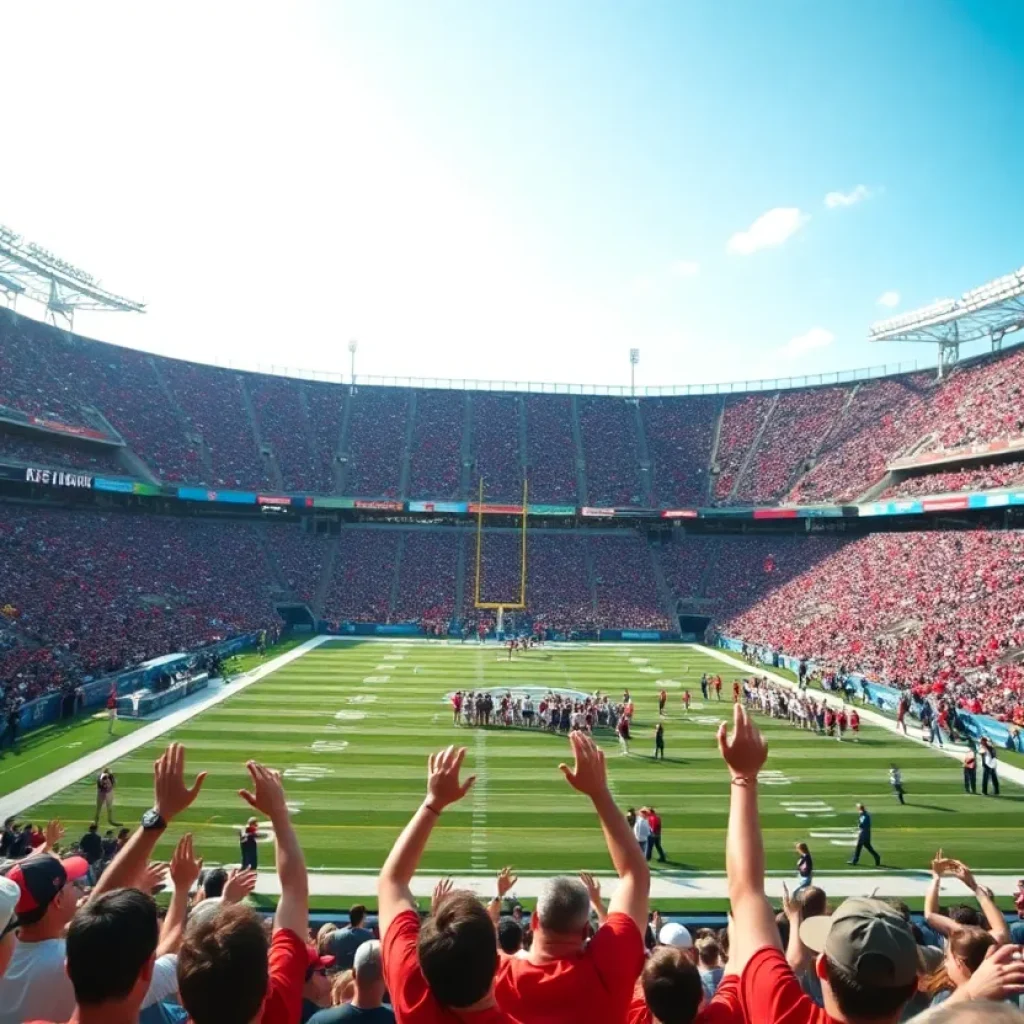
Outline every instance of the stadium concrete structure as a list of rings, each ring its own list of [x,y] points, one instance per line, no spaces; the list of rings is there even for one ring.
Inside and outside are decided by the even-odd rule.
[[[521,588],[522,484],[529,481],[526,609],[519,621],[582,637],[623,630],[667,637],[700,634],[709,623],[735,636],[904,683],[930,677],[955,682],[996,714],[1020,716],[1018,648],[1024,647],[1024,534],[1017,529],[1024,500],[1024,348],[1001,348],[1020,320],[1021,273],[919,317],[878,326],[876,336],[938,341],[941,371],[740,386],[649,390],[635,397],[564,388],[513,389],[334,382],[238,371],[170,359],[105,344],[0,308],[0,679],[24,698],[151,657],[286,620],[326,629],[373,623],[441,633],[490,621],[477,602],[511,604]],[[960,363],[958,344],[981,334],[992,339],[992,353]],[[484,523],[480,588],[473,553],[478,517]]]

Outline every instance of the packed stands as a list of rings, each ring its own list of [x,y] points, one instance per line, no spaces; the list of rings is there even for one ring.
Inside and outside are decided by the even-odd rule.
[[[479,601],[487,603],[502,603],[515,604],[519,602],[522,578],[522,562],[521,551],[522,535],[519,530],[488,530],[483,534],[480,549],[480,580]],[[467,549],[464,594],[464,606],[468,614],[472,612],[476,598],[476,539],[474,535],[471,547]]]
[[[337,493],[336,473],[337,459],[340,444],[345,402],[349,391],[337,385],[320,382],[304,382],[302,396],[305,400],[316,462],[316,476],[306,488],[314,493],[327,494]]]
[[[190,430],[201,437],[209,455],[213,479],[208,482],[223,488],[257,489],[274,488],[257,445],[252,423],[245,405],[242,376],[232,371],[175,360],[161,360],[158,365],[172,397],[190,426]]]
[[[472,398],[473,422],[473,481],[484,479],[485,500],[497,503],[521,501],[523,477],[523,454],[520,449],[519,399],[513,395],[478,391]],[[471,497],[475,497],[476,491],[471,487]],[[531,493],[530,500],[538,500]]]
[[[875,380],[859,384],[835,429],[829,434],[812,470],[795,485],[788,500],[803,504],[827,501],[845,502],[854,500],[883,477],[887,463],[907,449],[927,428],[929,422],[928,399],[933,385],[931,375],[919,374],[913,376]]]
[[[323,611],[325,618],[334,623],[356,621],[391,622],[390,600],[401,531],[354,527],[342,529],[339,549],[336,555],[333,575],[327,589]]]
[[[966,491],[981,491],[1002,488],[1024,482],[1024,462],[1015,461],[996,464],[933,472],[911,476],[891,485],[883,494],[882,498],[923,496]]]
[[[276,619],[269,595],[273,580],[250,525],[145,515],[56,510],[0,505],[0,562],[6,567],[0,582],[0,607],[11,606],[22,648],[45,648],[53,655],[49,665],[58,678],[111,671],[169,652],[193,648],[209,641],[270,624]]]
[[[604,535],[588,538],[587,547],[593,562],[598,624],[634,629],[659,629],[670,630],[676,627],[661,608],[651,562],[651,555],[646,540],[638,534],[624,531],[621,537]]]
[[[446,627],[455,612],[458,548],[463,539],[457,530],[449,529],[416,529],[405,531],[399,574],[398,590],[393,615],[395,622],[419,622],[433,626],[442,625]]]
[[[560,631],[591,629],[596,626],[592,587],[586,559],[587,539],[577,534],[564,535],[553,532],[534,532],[528,536],[528,603],[534,623],[545,628]]]
[[[641,505],[645,503],[640,488],[636,406],[631,402],[622,398],[580,397],[578,401],[580,428],[585,458],[588,499],[590,505],[604,506]]]
[[[67,467],[90,472],[123,473],[117,455],[117,449],[106,445],[90,445],[76,444],[58,436],[39,432],[30,435],[6,430],[0,428],[0,458],[46,467]]]
[[[312,605],[328,556],[328,547],[336,541],[326,536],[307,532],[290,525],[280,525],[267,530],[264,534],[269,551],[289,589],[297,599]]]
[[[458,496],[461,473],[461,453],[465,404],[465,393],[460,391],[431,390],[416,392],[416,417],[413,430],[410,457],[409,496],[416,498],[430,498],[451,499]]]
[[[692,398],[646,398],[639,401],[648,452],[652,469],[652,497],[654,505],[664,507],[706,504],[711,450],[716,422],[722,411],[722,399],[718,396],[697,396]]]
[[[716,459],[719,471],[714,487],[714,497],[717,503],[725,503],[729,498],[749,449],[775,401],[775,395],[757,394],[728,400],[725,405]]]
[[[320,477],[314,454],[314,443],[310,433],[309,424],[300,396],[301,382],[283,377],[249,374],[245,378],[256,417],[261,442],[270,445],[279,466],[284,489],[290,492],[302,492]]]
[[[757,449],[736,489],[734,500],[740,503],[755,504],[773,504],[783,497],[796,472],[813,456],[834,426],[848,398],[848,390],[841,388],[819,388],[808,391],[790,391],[781,393],[768,421]]]
[[[394,499],[398,497],[403,453],[406,441],[409,398],[407,390],[394,388],[361,387],[348,399],[350,407],[347,447],[348,460],[345,478],[345,493],[366,498]]]
[[[578,504],[576,464],[576,446],[573,434],[571,398],[564,395],[543,395],[529,394],[524,397],[527,422],[527,436],[529,491],[531,501],[574,505]]]
[[[791,538],[783,544],[762,537],[754,544],[737,540],[725,545],[711,585],[723,611],[721,625],[724,633],[814,659],[834,668],[842,665],[894,683],[944,685],[962,702],[978,698],[983,712],[1011,716],[1024,723],[1024,670],[1018,660],[1003,658],[1024,645],[1024,533],[1017,531],[976,531],[873,534],[845,544],[828,538]],[[758,560],[770,556],[783,575],[757,571]]]
[[[667,584],[674,595],[685,600],[704,597],[703,586],[712,564],[717,562],[720,548],[724,541],[721,537],[699,536],[686,536],[681,542],[661,545],[657,552]]]

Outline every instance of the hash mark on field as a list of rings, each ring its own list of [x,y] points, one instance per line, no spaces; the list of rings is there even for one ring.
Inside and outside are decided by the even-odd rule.
[[[477,730],[475,742],[475,767],[476,781],[473,788],[473,801],[472,828],[470,845],[471,865],[474,870],[487,868],[487,830],[486,826],[488,779],[486,748],[487,733],[483,730]]]

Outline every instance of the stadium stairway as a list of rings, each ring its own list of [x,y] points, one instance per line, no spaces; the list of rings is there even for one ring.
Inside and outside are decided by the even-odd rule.
[[[668,585],[659,555],[659,544],[657,547],[651,535],[647,537],[648,554],[650,559],[652,572],[655,580],[658,597],[663,611],[672,623],[677,623],[677,602],[672,590]]]
[[[343,404],[340,431],[335,454],[334,475],[334,493],[341,495],[345,493],[344,487],[346,482],[348,461],[348,442],[351,410],[353,404],[351,397],[355,390],[354,384],[349,387],[348,398]]]
[[[174,412],[181,426],[183,438],[194,447],[199,457],[205,479],[196,483],[213,483],[215,478],[209,450],[205,441],[191,423],[170,387],[159,366],[160,360],[150,355],[149,362],[156,380],[170,407]]]
[[[649,508],[654,507],[654,501],[652,495],[652,466],[642,417],[639,402],[634,401],[635,426],[637,438],[638,452],[638,476],[641,487],[641,494],[644,505]]]
[[[734,503],[753,461],[754,455],[758,449],[768,425],[779,403],[781,393],[776,392],[764,418],[741,463],[729,494],[727,503]]]
[[[317,583],[312,601],[313,611],[318,620],[323,617],[323,611],[328,591],[334,572],[340,544],[340,538],[333,538],[325,550],[323,563],[320,578]]]
[[[725,401],[723,397],[720,404],[715,422],[706,473],[706,482],[703,497],[703,506],[710,507],[713,503],[714,486],[718,476],[712,471],[716,464],[725,411]]]

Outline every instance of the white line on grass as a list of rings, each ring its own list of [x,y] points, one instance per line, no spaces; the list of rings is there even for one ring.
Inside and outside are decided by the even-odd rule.
[[[471,865],[474,870],[481,870],[487,868],[487,813],[488,777],[486,744],[487,736],[486,730],[477,730],[475,740],[475,770],[476,780],[473,789],[472,831],[470,841]]]
[[[240,681],[223,684],[212,692],[188,706],[170,710],[167,714],[120,739],[0,798],[0,820],[19,814],[25,809],[45,800],[87,775],[97,772],[105,765],[124,757],[235,694],[239,693],[272,672],[304,655],[332,638],[319,635],[269,661],[243,676]]]

